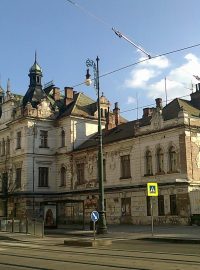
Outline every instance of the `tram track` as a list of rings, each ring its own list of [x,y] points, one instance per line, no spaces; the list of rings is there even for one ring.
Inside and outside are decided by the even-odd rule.
[[[183,265],[187,268],[192,266],[196,269],[200,269],[200,259],[198,255],[162,252],[153,252],[130,250],[132,251],[119,250],[111,249],[103,249],[85,248],[84,250],[74,248],[71,250],[65,247],[59,248],[43,248],[36,246],[31,246],[27,243],[25,246],[21,245],[22,246],[17,247],[17,245],[12,243],[1,243],[1,247],[12,249],[12,254],[4,250],[0,251],[0,258],[10,256],[13,260],[13,261],[17,258],[23,260],[29,259],[34,260],[42,260],[51,265],[52,262],[61,263],[65,263],[80,264],[103,267],[117,269],[146,269],[144,270],[155,269],[153,268],[146,268],[141,266],[145,264],[148,265],[158,265],[162,264],[170,266],[174,265],[181,266],[181,270]],[[133,263],[138,264],[134,267]],[[2,264],[1,259],[0,264]],[[51,257],[48,255],[51,254]],[[23,252],[23,254],[19,253]]]

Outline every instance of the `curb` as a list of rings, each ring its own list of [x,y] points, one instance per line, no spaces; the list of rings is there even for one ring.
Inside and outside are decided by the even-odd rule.
[[[136,240],[150,241],[161,242],[178,243],[195,244],[200,244],[200,239],[196,239],[180,238],[173,238],[157,237],[146,237],[144,238],[139,238]]]
[[[64,245],[71,246],[75,246],[90,247],[107,246],[112,244],[112,240],[102,239],[90,240],[86,240],[82,239],[84,240],[64,240]]]

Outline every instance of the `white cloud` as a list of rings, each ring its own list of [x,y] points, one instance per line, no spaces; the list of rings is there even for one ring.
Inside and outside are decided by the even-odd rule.
[[[130,96],[129,95],[127,102],[127,104],[135,104],[136,103],[136,99],[134,97]]]
[[[170,62],[168,58],[165,56],[160,56],[162,57],[153,58],[141,63],[140,65],[143,66],[149,67],[153,67],[157,68],[162,69],[168,68],[170,66]],[[145,58],[143,57],[141,58],[140,59],[140,60],[144,60]]]
[[[184,56],[184,61],[186,62],[171,70],[167,69],[168,73],[165,72],[162,76],[163,69],[171,67],[169,61],[166,57],[161,57],[157,59],[151,59],[139,65],[139,68],[134,69],[130,74],[130,78],[125,81],[125,86],[131,88],[140,88],[145,90],[147,97],[152,98],[156,98],[160,97],[165,100],[167,91],[167,96],[168,100],[179,97],[191,94],[191,80],[194,84],[198,82],[193,76],[194,75],[200,76],[200,59],[195,54],[190,53]],[[166,92],[165,89],[165,82],[164,77],[166,77]],[[160,79],[161,76],[163,77]]]
[[[131,88],[137,87],[138,88],[143,88],[147,85],[146,84],[150,79],[155,77],[158,76],[158,72],[152,69],[143,68],[141,69],[133,70],[131,73],[131,78],[126,80],[125,82],[125,86]]]
[[[164,101],[167,98],[168,101],[174,98],[187,95],[188,94],[188,90],[185,86],[185,85],[179,82],[171,80],[166,79],[166,92],[165,89],[165,80],[163,79],[159,81],[152,84],[148,86],[148,95],[149,97],[154,99],[158,98],[158,97],[163,99]]]

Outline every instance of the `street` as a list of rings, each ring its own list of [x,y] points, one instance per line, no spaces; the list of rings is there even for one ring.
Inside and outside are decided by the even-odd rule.
[[[177,270],[200,269],[200,253],[198,244],[180,244],[159,242],[155,242],[139,240],[114,240],[112,245],[106,247],[96,248],[74,247],[68,246],[64,246],[61,238],[60,241],[55,244],[46,243],[45,240],[33,242],[26,242],[1,240],[0,247],[0,269],[4,270],[33,269],[54,270],[69,269],[80,270],[121,269],[128,269],[151,270],[156,269],[168,270],[175,269]]]

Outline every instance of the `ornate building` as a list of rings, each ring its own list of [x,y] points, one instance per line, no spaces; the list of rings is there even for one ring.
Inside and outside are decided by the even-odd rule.
[[[25,96],[20,96],[12,93],[9,80],[6,92],[0,87],[1,116],[0,121],[0,215],[19,218],[26,217],[44,217],[45,207],[50,208],[54,206],[57,212],[57,225],[73,222],[89,221],[91,211],[98,208],[97,131],[98,125],[97,102],[83,94],[75,91],[70,87],[65,87],[63,96],[59,88],[51,84],[42,87],[42,71],[35,56],[35,61],[29,72],[30,84]],[[147,182],[158,182],[159,196],[153,200],[155,223],[160,224],[189,224],[191,215],[200,213],[200,198],[199,194],[200,184],[200,84],[198,84],[195,92],[191,94],[191,100],[175,99],[164,107],[160,98],[156,99],[156,105],[152,108],[145,108],[141,119],[128,122],[120,116],[120,110],[117,102],[112,112],[110,108],[110,104],[103,94],[100,99],[103,133],[103,154],[106,218],[108,223],[122,223],[145,224],[150,223],[150,201],[147,195]]]

